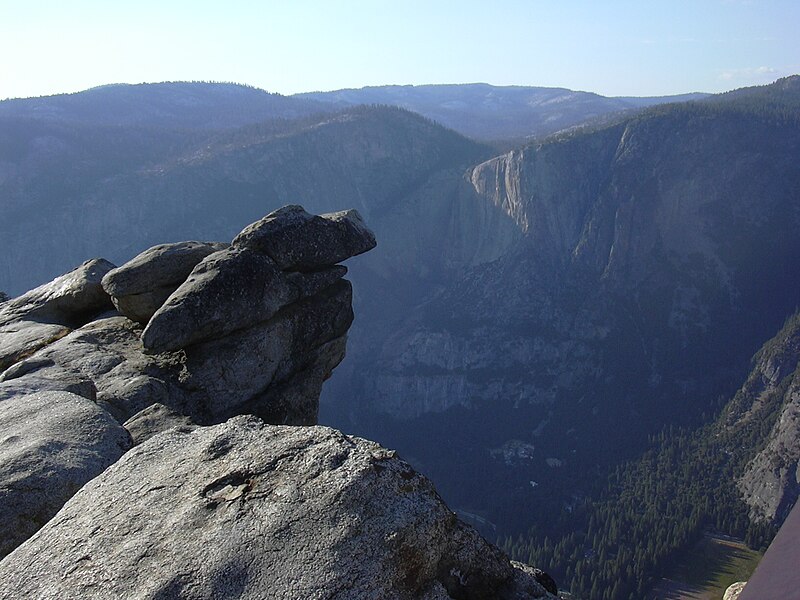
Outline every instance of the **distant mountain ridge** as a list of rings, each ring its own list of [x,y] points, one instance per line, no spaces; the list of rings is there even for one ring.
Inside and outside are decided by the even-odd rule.
[[[703,99],[709,94],[695,93],[661,97],[606,97],[593,93],[566,89],[526,86],[495,86],[483,83],[468,84],[410,85],[390,85],[297,94],[293,97],[329,103],[339,107],[361,104],[385,104],[397,106],[417,112],[465,135],[480,140],[522,139],[543,136],[599,118],[624,111],[630,111],[658,104]]]
[[[258,88],[230,83],[191,82],[166,82],[155,84],[110,84],[76,93],[0,101],[0,118],[30,118],[55,122],[61,121],[97,125],[132,126],[146,126],[177,129],[215,130],[242,126],[276,118],[291,119],[330,111],[330,106],[312,101],[272,94]]]
[[[702,99],[709,95],[696,93],[662,97],[604,97],[597,94],[566,89],[525,86],[495,86],[487,84],[462,84],[382,86],[324,92],[311,92],[285,96],[246,85],[216,82],[165,82],[152,84],[110,84],[75,93],[0,101],[0,118],[7,118],[117,126],[140,126],[207,131],[228,129],[276,119],[293,119],[341,110],[358,105],[380,104],[400,107],[420,114],[469,137],[485,141],[520,140],[543,136],[594,120],[659,104]]]

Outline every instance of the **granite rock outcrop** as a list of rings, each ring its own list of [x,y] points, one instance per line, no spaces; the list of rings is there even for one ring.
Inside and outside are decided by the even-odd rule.
[[[176,427],[141,444],[81,490],[48,525],[0,564],[0,598],[22,597],[37,598],[247,598],[450,599],[526,599],[550,597],[531,569],[513,563],[461,521],[443,504],[429,481],[390,451],[374,443],[322,427],[271,426],[254,417],[240,416],[214,427]]]
[[[19,390],[67,389],[78,381],[90,385],[89,396],[122,423],[157,403],[197,424],[215,423],[242,412],[256,414],[276,423],[315,424],[321,385],[344,356],[346,333],[352,321],[351,286],[341,279],[347,269],[334,263],[349,257],[348,252],[363,252],[375,245],[374,237],[355,211],[313,217],[297,206],[276,211],[244,231],[261,240],[256,248],[215,243],[188,242],[155,246],[118,268],[104,260],[89,261],[76,270],[3,305],[0,323],[6,333],[0,342],[0,352],[7,370],[0,375],[0,381]],[[279,264],[297,266],[298,249],[287,246],[287,228],[309,245],[318,231],[334,230],[324,238],[334,246],[327,256],[317,244],[313,272],[284,271],[259,247],[268,245],[269,234],[259,222],[278,232],[279,242],[272,246],[289,248]],[[296,222],[318,224],[304,238]],[[282,256],[274,248],[271,256]]]
[[[741,594],[744,589],[746,582],[735,582],[727,588],[723,597],[723,600],[737,600]]]
[[[166,300],[186,279],[198,262],[210,254],[226,248],[228,244],[218,243],[205,243],[189,241],[155,246],[141,253],[120,267],[106,274],[102,281],[103,288],[111,297],[118,311],[133,320],[143,324],[147,323],[155,312],[163,305]]]
[[[347,330],[352,322],[352,288],[339,261],[372,248],[376,241],[355,210],[316,217],[293,205],[271,214],[244,230],[231,244],[188,242],[153,247],[119,268],[99,259],[2,306],[0,348],[10,364],[0,374],[0,517],[0,598],[266,598],[526,599],[554,597],[555,583],[538,569],[512,562],[447,508],[429,481],[390,451],[371,442],[316,425],[321,385],[344,356]]]
[[[236,414],[255,414],[275,424],[315,425],[321,386],[345,355],[346,333],[352,321],[351,285],[342,279],[347,269],[335,264],[353,252],[363,252],[375,245],[374,237],[354,211],[313,218],[298,206],[275,212],[264,220],[280,232],[283,221],[313,223],[336,230],[322,241],[342,242],[327,255],[317,246],[314,273],[283,272],[274,259],[259,250],[219,243],[185,242],[152,247],[119,268],[102,259],[91,260],[64,276],[0,305],[0,430],[4,435],[2,482],[4,522],[10,529],[1,551],[5,554],[45,523],[77,489],[120,457],[125,450],[172,426],[217,424]],[[247,229],[268,246],[268,236],[255,225]],[[33,482],[43,478],[42,469],[51,476],[44,485]],[[37,455],[42,457],[37,468],[20,467],[35,463]],[[88,452],[93,459],[75,458]]]
[[[317,216],[308,214],[301,206],[290,205],[279,209],[247,227],[233,240],[232,245],[239,248],[248,248],[269,256],[281,270],[308,272],[321,269],[374,248],[376,244],[374,234],[369,230],[358,212],[352,209]]]
[[[122,456],[132,445],[129,433],[105,411],[89,399],[67,392],[44,391],[30,394],[21,394],[0,401],[0,557],[7,554],[54,516],[65,502],[85,484]]]
[[[115,266],[104,259],[93,259],[85,262],[75,269],[18,297],[10,299],[0,304],[0,369],[5,369],[68,333],[71,329],[84,323],[102,311],[113,308],[111,300],[102,288],[101,279]]]

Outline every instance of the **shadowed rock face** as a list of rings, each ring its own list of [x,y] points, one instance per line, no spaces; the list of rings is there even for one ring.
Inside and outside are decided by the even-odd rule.
[[[318,401],[322,383],[344,357],[346,333],[353,319],[351,304],[352,292],[348,281],[340,281],[316,295],[292,305],[275,318],[210,341],[188,347],[185,351],[186,361],[181,377],[181,386],[197,398],[196,404],[204,406],[215,421],[243,413],[255,414],[277,424],[309,425],[317,423]],[[287,403],[287,386],[292,392],[293,401]]]
[[[221,425],[195,429],[179,427],[156,436],[137,447],[79,492],[47,526],[0,565],[0,597],[71,598],[323,598],[464,599],[549,597],[530,569],[515,565],[447,509],[428,480],[412,470],[409,465],[376,444],[322,427],[275,427],[252,417],[236,417]]]

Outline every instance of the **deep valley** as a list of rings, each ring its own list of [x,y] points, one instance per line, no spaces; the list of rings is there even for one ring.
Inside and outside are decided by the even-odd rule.
[[[442,110],[445,91],[465,102],[480,92],[505,106],[520,100],[521,89],[403,87],[284,97],[223,84],[162,84],[100,88],[69,96],[0,102],[0,289],[14,297],[96,256],[121,264],[156,243],[229,240],[247,224],[284,205],[301,204],[313,214],[356,208],[375,233],[377,248],[348,262],[356,318],[348,335],[346,358],[323,387],[319,422],[391,447],[431,480],[453,511],[513,557],[545,569],[576,598],[605,600],[640,599],[675,565],[675,559],[710,533],[737,537],[758,551],[765,548],[797,499],[800,428],[797,424],[800,340],[800,77],[793,76],[764,87],[657,101],[565,94],[559,120],[522,108],[513,123]],[[540,119],[553,126],[534,130]]]

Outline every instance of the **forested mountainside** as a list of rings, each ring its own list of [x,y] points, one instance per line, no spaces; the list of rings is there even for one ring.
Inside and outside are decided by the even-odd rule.
[[[593,93],[566,89],[526,86],[495,86],[482,83],[440,85],[391,85],[298,94],[292,97],[317,101],[343,107],[361,104],[383,104],[397,106],[419,113],[469,137],[482,140],[524,139],[544,136],[597,118],[658,104],[701,99],[708,94],[696,93],[676,96],[644,98],[630,97],[606,97]]]
[[[184,82],[167,82],[158,84],[116,84],[101,86],[77,93],[0,101],[0,118],[27,119],[97,125],[132,126],[149,126],[171,129],[188,129],[215,130],[241,126],[277,118],[291,119],[330,111],[330,107],[313,101],[283,96],[248,86],[226,83]]]
[[[391,247],[393,224],[407,217],[419,224],[417,237],[403,239],[396,253],[411,258],[428,239],[439,238],[438,223],[430,223],[423,215],[443,210],[440,197],[461,184],[461,173],[469,164],[490,157],[489,149],[399,108],[355,108],[335,115],[266,123],[199,138],[195,134],[142,128],[101,127],[9,119],[1,130],[0,192],[6,217],[0,224],[2,255],[0,259],[0,288],[14,295],[81,262],[81,257],[105,254],[111,260],[125,259],[160,240],[225,239],[266,211],[300,200],[312,211],[323,212],[351,205],[373,220],[384,245]],[[464,222],[479,235],[493,235],[494,228],[482,234],[482,222]],[[432,265],[409,260],[405,270],[432,269]],[[400,256],[383,253],[376,261],[401,264]],[[463,244],[463,253],[475,252],[473,244]],[[448,250],[436,260],[445,262],[454,250]]]
[[[596,119],[657,104],[695,100],[708,96],[700,93],[668,97],[636,98],[607,98],[596,94],[565,89],[516,86],[501,87],[482,84],[419,86],[387,86],[328,92],[316,92],[284,96],[249,86],[218,82],[165,82],[157,84],[110,84],[77,93],[0,101],[0,118],[29,119],[51,123],[129,127],[151,127],[174,130],[218,131],[278,119],[290,120],[340,111],[360,105],[383,105],[400,107],[420,114],[469,137],[485,140],[523,140],[532,136],[540,137]]]
[[[800,455],[800,429],[797,418],[800,353],[800,315],[794,313],[778,333],[754,355],[745,383],[726,403],[716,419],[696,429],[669,426],[650,438],[648,450],[640,457],[617,467],[601,491],[562,516],[562,523],[549,529],[537,525],[525,534],[505,538],[503,546],[511,555],[547,567],[564,585],[580,596],[595,598],[642,598],[674,560],[710,531],[744,539],[749,546],[764,550],[799,497],[797,466]]]
[[[154,243],[187,239],[227,240],[246,223],[283,204],[301,202],[315,213],[346,206],[357,207],[374,229],[379,247],[351,265],[357,319],[350,333],[348,356],[324,388],[321,421],[394,447],[432,479],[453,508],[489,536],[511,541],[514,553],[530,553],[566,538],[555,557],[585,551],[585,516],[654,460],[678,480],[718,448],[704,443],[704,430],[747,377],[750,356],[773,335],[798,304],[800,161],[799,80],[795,76],[768,86],[690,103],[655,107],[607,125],[565,134],[492,158],[492,150],[402,109],[365,107],[288,122],[271,122],[208,135],[164,132],[170,152],[139,128],[109,128],[111,143],[100,127],[26,120],[4,146],[0,195],[12,219],[0,223],[0,288],[15,294],[96,254],[120,263]],[[663,548],[681,544],[709,520],[683,522]],[[758,484],[741,474],[738,496],[758,494]],[[637,573],[653,573],[663,566],[664,554],[654,562],[641,561]],[[616,599],[637,591],[622,584],[603,593]],[[746,528],[749,510],[740,504],[731,520]],[[130,161],[125,161],[127,135],[140,136]],[[573,571],[561,573],[577,589],[590,590]],[[618,561],[629,556],[609,549],[606,556]],[[755,528],[750,539],[766,539],[769,533]],[[593,535],[607,523],[596,516]],[[105,167],[104,154],[120,165]]]

